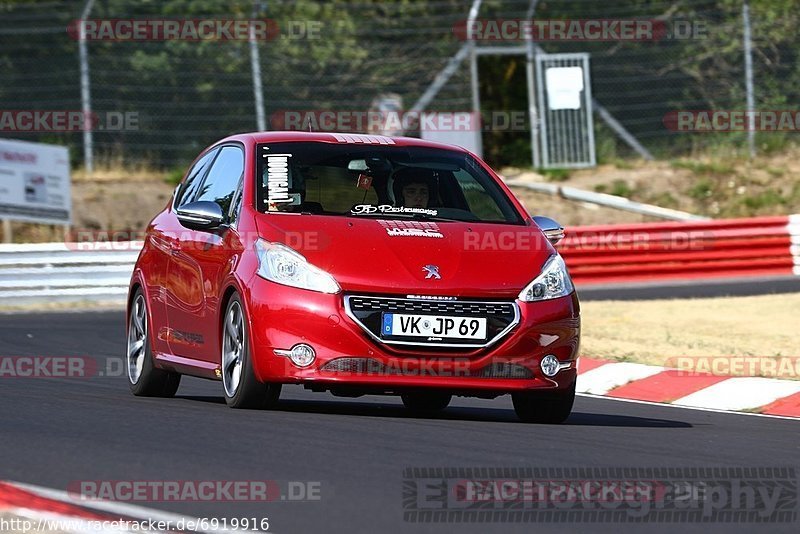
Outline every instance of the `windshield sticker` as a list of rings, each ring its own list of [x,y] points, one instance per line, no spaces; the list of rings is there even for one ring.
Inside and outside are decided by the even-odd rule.
[[[265,154],[267,169],[267,187],[268,195],[267,202],[270,204],[295,203],[295,199],[289,194],[290,182],[289,184],[288,162],[293,154]]]
[[[386,229],[389,236],[396,237],[413,237],[440,238],[444,237],[439,228],[435,222],[403,221],[384,221],[382,220],[378,222]]]
[[[433,209],[402,207],[395,207],[387,204],[385,205],[373,205],[364,204],[354,206],[351,210],[351,214],[355,215],[379,213],[386,214],[419,214],[431,216],[437,216],[438,211]]]

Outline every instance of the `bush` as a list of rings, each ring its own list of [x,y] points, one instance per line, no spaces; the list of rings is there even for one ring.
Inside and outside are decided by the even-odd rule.
[[[702,178],[695,183],[687,192],[690,197],[698,201],[704,201],[712,196],[714,187],[712,181],[706,178]]]
[[[630,198],[634,195],[634,190],[630,187],[626,181],[619,179],[612,181],[611,188],[609,194],[626,198]]]
[[[570,169],[546,169],[541,171],[541,172],[549,182],[563,182],[569,179],[571,174]]]

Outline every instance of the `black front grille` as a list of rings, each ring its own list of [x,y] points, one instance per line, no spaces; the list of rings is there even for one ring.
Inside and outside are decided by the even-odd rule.
[[[346,297],[346,306],[350,315],[366,330],[371,333],[374,338],[386,343],[432,346],[481,347],[491,344],[511,329],[519,319],[516,305],[512,302],[467,300],[434,300],[350,295]],[[383,313],[399,313],[461,317],[479,317],[487,319],[487,338],[483,340],[435,339],[391,336],[383,336],[381,330]]]
[[[384,365],[379,361],[369,358],[345,357],[340,357],[327,362],[320,369],[321,371],[341,373],[378,374],[384,374]]]
[[[502,302],[458,301],[437,301],[353,296],[349,298],[351,309],[355,312],[380,312],[433,314],[482,317],[493,316],[508,316],[513,319],[515,312],[514,303]]]
[[[530,379],[534,378],[534,374],[529,368],[513,363],[501,362],[503,363],[495,363],[484,368],[475,375],[484,378],[526,379]]]

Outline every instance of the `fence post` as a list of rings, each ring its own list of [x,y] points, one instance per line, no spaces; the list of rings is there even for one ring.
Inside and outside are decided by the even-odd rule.
[[[479,125],[481,121],[481,110],[480,103],[479,82],[478,61],[476,51],[476,42],[473,36],[474,21],[475,21],[479,12],[482,0],[475,0],[469,12],[467,24],[467,36],[470,55],[470,75],[472,99],[472,108],[473,114],[477,117]],[[479,156],[483,157],[482,142],[482,130],[477,137],[478,143],[478,148],[477,152]]]
[[[533,33],[526,44],[526,76],[528,99],[529,115],[529,119],[531,130],[531,140],[532,160],[533,168],[537,169],[541,167],[538,111],[536,99],[535,86],[535,70],[534,66],[535,62],[536,47],[533,40]],[[530,0],[529,7],[526,16],[526,21],[532,21],[539,0]]]
[[[95,0],[87,0],[81,15],[80,23],[79,40],[80,75],[83,122],[83,128],[84,162],[87,174],[92,175],[94,165],[93,156],[93,135],[92,131],[93,123],[90,116],[92,111],[91,102],[88,51],[86,40],[86,26],[84,22],[90,14],[92,8]]]
[[[743,19],[744,33],[743,31],[745,69],[747,100],[747,108],[748,122],[747,131],[749,155],[751,159],[756,156],[755,137],[755,115],[753,69],[752,56],[751,26],[749,4],[748,0],[743,0]]]
[[[266,124],[262,83],[262,77],[260,61],[260,54],[258,46],[258,42],[255,36],[255,29],[251,20],[249,38],[254,98],[258,131],[266,131]],[[253,5],[252,18],[255,20],[258,15],[261,8],[261,1],[255,0]]]

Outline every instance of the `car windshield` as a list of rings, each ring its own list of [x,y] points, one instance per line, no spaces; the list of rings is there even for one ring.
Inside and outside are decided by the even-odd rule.
[[[522,219],[504,192],[472,156],[464,152],[424,147],[400,147],[393,145],[362,145],[309,142],[283,142],[257,145],[258,204],[261,212],[284,212],[355,217],[375,217],[394,219],[404,218],[522,224]]]

